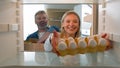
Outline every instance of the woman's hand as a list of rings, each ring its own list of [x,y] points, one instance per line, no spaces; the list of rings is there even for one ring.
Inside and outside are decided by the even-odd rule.
[[[106,33],[102,33],[101,36],[101,37],[106,39],[107,41],[107,45],[106,50],[108,50],[112,48],[113,48],[112,41],[109,39],[110,35]]]
[[[59,57],[59,53],[56,48],[56,47],[58,43],[59,38],[59,34],[55,31],[54,30],[53,35],[51,41],[53,48],[53,52],[57,54]]]

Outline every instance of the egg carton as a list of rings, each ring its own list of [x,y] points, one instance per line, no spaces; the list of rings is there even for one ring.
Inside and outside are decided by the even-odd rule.
[[[60,38],[58,44],[56,48],[60,55],[62,56],[69,55],[82,54],[89,53],[100,52],[104,52],[107,46],[107,42],[109,42],[107,40],[101,37],[97,36],[90,36],[92,37],[88,37],[80,38],[82,37],[77,38],[73,39],[75,38],[70,37],[66,39]]]

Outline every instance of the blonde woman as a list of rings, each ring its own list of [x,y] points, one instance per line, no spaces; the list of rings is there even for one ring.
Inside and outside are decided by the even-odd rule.
[[[53,51],[57,53],[58,54],[59,54],[56,49],[56,46],[58,42],[59,38],[64,38],[65,39],[69,37],[76,38],[77,38],[81,36],[80,32],[81,34],[80,29],[80,24],[81,26],[80,18],[76,12],[72,11],[67,11],[63,16],[61,20],[61,33],[59,33],[55,31],[54,31],[53,35],[50,35],[52,36],[48,38],[45,42],[44,47],[45,51]],[[104,38],[108,38],[108,36],[109,35],[105,34],[100,35],[104,37]]]

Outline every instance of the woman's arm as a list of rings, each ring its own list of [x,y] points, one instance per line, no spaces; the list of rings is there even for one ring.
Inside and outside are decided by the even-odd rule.
[[[58,43],[59,37],[60,37],[58,33],[59,32],[54,31],[53,34],[52,39],[51,37],[51,42],[53,49],[51,50],[59,56],[59,52],[57,51],[56,47]]]

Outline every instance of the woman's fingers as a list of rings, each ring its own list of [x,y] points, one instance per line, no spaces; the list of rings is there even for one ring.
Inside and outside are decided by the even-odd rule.
[[[113,48],[113,42],[109,39],[110,35],[107,33],[103,33],[102,32],[101,37],[106,39],[107,41],[107,45],[106,50],[108,50],[112,48]]]
[[[51,40],[51,41],[53,48],[53,52],[57,54],[59,57],[59,53],[56,48],[58,42],[59,36],[57,32],[55,32],[57,31],[53,32],[53,36]]]
[[[54,31],[53,34],[54,37],[58,38],[59,36],[57,31]]]
[[[105,33],[102,33],[101,36],[102,38],[109,39],[109,34]]]
[[[52,42],[53,50],[52,51],[58,55],[59,55],[59,53],[56,48],[57,44],[55,41],[55,38],[51,39],[54,40]]]
[[[113,48],[113,44],[111,40],[107,39],[107,43],[106,50],[112,49]]]

